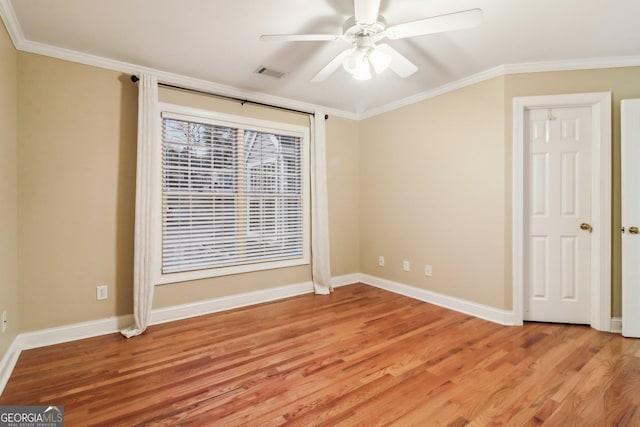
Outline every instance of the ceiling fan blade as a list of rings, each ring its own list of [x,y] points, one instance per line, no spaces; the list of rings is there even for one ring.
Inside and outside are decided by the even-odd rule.
[[[386,44],[380,44],[376,46],[378,50],[390,56],[391,60],[388,68],[390,69],[400,76],[400,77],[405,78],[411,75],[417,71],[418,67],[397,51],[397,50]]]
[[[332,41],[342,39],[343,37],[342,35],[320,34],[271,34],[267,35],[261,35],[260,38],[261,41],[270,42],[279,42],[302,41]]]
[[[464,11],[433,17],[418,20],[396,25],[388,28],[385,32],[386,37],[390,39],[399,39],[403,38],[456,30],[468,28],[476,26],[480,24],[482,19],[482,9],[473,9]]]
[[[313,77],[312,82],[320,82],[325,80],[342,65],[343,61],[350,55],[351,55],[354,49],[348,49],[343,51],[335,57],[323,68]]]
[[[354,0],[355,18],[356,22],[362,24],[372,24],[376,23],[378,17],[380,5],[380,0]]]

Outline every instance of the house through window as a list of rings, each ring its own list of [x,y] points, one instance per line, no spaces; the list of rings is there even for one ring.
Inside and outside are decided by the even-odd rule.
[[[161,272],[163,276],[191,272],[200,277],[205,277],[308,263],[307,238],[308,194],[307,185],[308,163],[307,159],[308,135],[304,128],[253,120],[242,123],[243,118],[234,117],[237,121],[219,120],[165,111],[162,115],[162,217]]]

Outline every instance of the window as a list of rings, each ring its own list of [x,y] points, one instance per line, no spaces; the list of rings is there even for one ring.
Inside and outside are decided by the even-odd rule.
[[[163,283],[295,265],[308,264],[308,129],[300,127],[194,110],[162,104],[161,161],[161,275],[157,283]]]

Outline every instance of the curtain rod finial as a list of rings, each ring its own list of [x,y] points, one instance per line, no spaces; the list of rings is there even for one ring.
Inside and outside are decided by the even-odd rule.
[[[324,118],[326,119],[324,120],[328,120],[329,116],[328,114],[325,114]]]
[[[137,83],[140,79],[135,75],[131,75],[131,80],[133,83]]]

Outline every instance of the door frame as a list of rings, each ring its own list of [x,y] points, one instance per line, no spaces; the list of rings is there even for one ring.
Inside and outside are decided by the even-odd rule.
[[[525,215],[525,195],[526,195],[524,170],[525,160],[525,114],[527,110],[542,108],[589,107],[592,112],[592,130],[591,223],[593,227],[591,246],[591,303],[590,324],[593,329],[610,332],[611,326],[611,196],[612,175],[611,154],[611,92],[606,92],[519,97],[513,97],[512,184],[512,257],[513,293],[513,322],[517,325],[523,325],[524,289],[524,269],[528,248],[528,239],[525,233],[525,226],[528,219]]]

